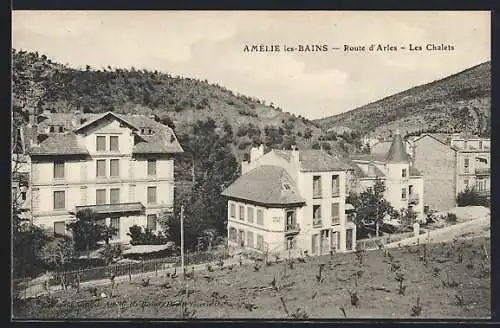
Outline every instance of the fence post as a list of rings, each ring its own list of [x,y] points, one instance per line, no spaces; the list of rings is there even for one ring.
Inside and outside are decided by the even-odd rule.
[[[155,276],[159,275],[158,274],[157,267],[157,263],[155,258],[154,260],[154,264]]]
[[[80,285],[80,268],[78,268],[77,271],[77,290],[79,293]]]
[[[25,296],[25,301],[27,298],[27,291],[29,287],[28,282],[28,278],[29,277],[25,276],[25,291],[24,289],[25,293],[24,292]]]
[[[131,282],[131,264],[129,261],[129,282]]]

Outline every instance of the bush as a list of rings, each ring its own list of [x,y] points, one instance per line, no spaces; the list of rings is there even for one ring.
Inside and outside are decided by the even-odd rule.
[[[459,193],[458,194],[456,199],[458,207],[471,206],[484,206],[489,207],[487,197],[479,195],[474,188],[470,188],[468,187],[463,191]]]
[[[126,234],[131,237],[130,245],[159,245],[166,244],[168,240],[160,231],[156,234],[149,229],[144,229],[138,225],[134,225],[129,228],[129,233]]]
[[[457,221],[457,216],[453,213],[447,213],[447,216],[445,218],[446,222],[453,224],[455,224]]]

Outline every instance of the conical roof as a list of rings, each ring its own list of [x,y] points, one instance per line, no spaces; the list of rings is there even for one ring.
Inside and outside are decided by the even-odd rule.
[[[400,130],[397,130],[394,136],[393,140],[386,158],[387,163],[408,163],[409,161],[409,157],[406,151],[404,143],[399,131]]]

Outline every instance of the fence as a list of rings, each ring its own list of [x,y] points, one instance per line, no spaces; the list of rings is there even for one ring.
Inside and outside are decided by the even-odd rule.
[[[146,273],[157,272],[172,267],[181,265],[181,256],[172,257],[153,259],[139,262],[119,263],[106,266],[67,271],[51,272],[48,280],[35,283],[29,278],[17,279],[13,280],[14,295],[26,296],[27,290],[37,284],[41,292],[47,287],[68,285],[96,280],[107,279],[112,277],[129,276]],[[189,253],[184,256],[184,260],[185,266],[200,264],[219,260],[220,258],[227,259],[229,256],[227,252],[214,252],[205,252]]]

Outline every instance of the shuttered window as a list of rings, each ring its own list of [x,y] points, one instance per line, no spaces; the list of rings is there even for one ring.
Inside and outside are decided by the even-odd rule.
[[[61,179],[65,177],[65,162],[63,161],[56,161],[55,160],[54,165],[53,175],[55,179]]]
[[[150,204],[155,204],[157,201],[157,188],[155,187],[148,187],[147,190],[147,202]]]
[[[96,150],[98,151],[102,151],[102,152],[106,151],[106,137],[104,136],[97,136],[96,141]]]
[[[65,209],[65,191],[54,191],[54,209]]]
[[[262,225],[263,225],[263,211],[259,209],[258,211],[257,209],[257,224]]]
[[[96,192],[96,205],[101,205],[106,204],[106,189],[97,189]]]
[[[110,176],[113,177],[119,177],[119,159],[111,159],[110,162]]]
[[[106,177],[106,160],[97,160],[96,163],[96,176],[99,177]]]
[[[339,204],[337,203],[332,203],[331,206],[331,211],[332,225],[335,225],[340,224],[339,211]]]
[[[148,161],[147,168],[147,172],[148,176],[156,176],[156,164],[157,164],[155,159],[149,159]]]
[[[118,136],[110,136],[110,151],[119,151],[119,140]]]
[[[118,188],[114,188],[110,189],[110,203],[112,204],[116,204],[120,203],[120,189]]]

